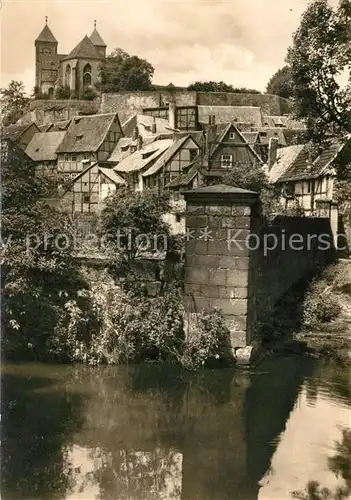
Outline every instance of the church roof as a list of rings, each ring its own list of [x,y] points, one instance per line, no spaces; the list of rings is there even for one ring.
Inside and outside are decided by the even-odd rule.
[[[36,41],[41,42],[51,42],[58,43],[58,41],[56,39],[48,26],[49,25],[45,25],[43,29],[39,35],[36,39]]]
[[[96,29],[95,27],[92,33],[89,38],[95,46],[106,47],[106,45],[104,41]]]
[[[64,59],[76,59],[80,58],[97,59],[101,59],[101,56],[99,55],[95,46],[89,37],[86,35],[79,43]]]

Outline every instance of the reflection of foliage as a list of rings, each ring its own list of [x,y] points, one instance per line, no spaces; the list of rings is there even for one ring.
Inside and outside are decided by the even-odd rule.
[[[336,443],[336,450],[337,454],[328,460],[330,470],[338,477],[342,477],[345,482],[345,486],[340,486],[333,492],[327,488],[322,488],[317,481],[310,481],[307,486],[304,492],[293,492],[292,496],[297,499],[302,500],[346,500],[350,498],[351,488],[351,430],[344,428],[342,436],[342,441]]]
[[[88,483],[99,484],[99,493],[98,498],[106,500],[138,498],[151,499],[180,498],[181,476],[181,471],[177,462],[179,455],[171,451],[158,449],[148,452],[121,450],[112,454],[101,449],[94,449],[91,453],[95,466],[94,471],[87,474],[81,487],[82,492]],[[171,492],[167,489],[172,485]]]

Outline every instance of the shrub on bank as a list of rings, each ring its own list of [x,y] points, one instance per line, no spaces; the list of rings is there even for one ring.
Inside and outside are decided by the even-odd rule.
[[[210,359],[219,359],[224,337],[228,334],[221,314],[217,312],[199,314],[197,323],[192,326],[191,335],[185,336],[184,313],[182,296],[179,289],[170,289],[157,298],[139,296],[127,291],[114,282],[106,271],[91,282],[91,290],[83,292],[90,304],[89,318],[72,302],[67,305],[71,318],[69,323],[57,329],[57,345],[64,346],[66,356],[73,361],[95,364],[112,364],[151,361],[178,363],[188,369],[202,368]],[[83,334],[89,324],[93,327],[88,338]]]
[[[328,284],[327,279],[320,279],[312,282],[304,300],[303,307],[303,326],[310,328],[317,328],[322,324],[330,322],[334,320],[339,316],[341,309],[338,299],[333,292],[332,285]]]

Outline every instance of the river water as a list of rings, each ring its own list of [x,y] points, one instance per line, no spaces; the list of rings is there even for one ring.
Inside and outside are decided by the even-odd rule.
[[[235,369],[207,370],[196,374],[184,372],[175,367],[151,365],[106,367],[96,367],[36,364],[4,365],[2,393],[2,499],[137,500],[179,499],[194,500],[290,500],[293,490],[303,490],[309,480],[313,480],[332,490],[344,482],[330,470],[328,459],[336,454],[336,442],[342,440],[342,430],[350,425],[349,375],[347,370],[334,364],[293,356],[277,360],[269,359],[250,372]]]

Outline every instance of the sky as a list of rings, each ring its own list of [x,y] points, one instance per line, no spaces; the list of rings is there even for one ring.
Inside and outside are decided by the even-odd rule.
[[[85,35],[91,35],[95,19],[98,30],[107,45],[107,54],[119,46],[132,55],[147,59],[155,68],[153,83],[165,86],[171,82],[175,85],[186,86],[195,81],[220,80],[238,87],[244,86],[264,91],[270,77],[283,66],[287,49],[291,43],[293,32],[298,28],[301,15],[308,5],[309,0],[105,0],[0,0],[1,8],[1,86],[6,87],[11,80],[23,81],[28,91],[34,88],[34,64],[35,60],[34,41],[44,26],[47,15],[48,24],[59,43],[58,52],[68,54]]]

